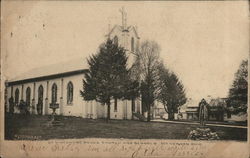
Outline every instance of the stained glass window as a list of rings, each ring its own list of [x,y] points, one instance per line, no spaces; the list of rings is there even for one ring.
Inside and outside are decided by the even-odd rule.
[[[54,83],[52,86],[52,103],[56,103],[57,101],[57,85]]]
[[[69,82],[67,86],[67,104],[71,104],[73,101],[73,86],[72,82]]]
[[[30,105],[31,91],[30,87],[29,86],[26,90],[26,102],[28,106]]]
[[[18,105],[19,101],[19,89],[17,88],[15,92],[15,105]]]
[[[43,86],[41,84],[38,89],[38,101],[39,103],[42,102],[43,98]]]

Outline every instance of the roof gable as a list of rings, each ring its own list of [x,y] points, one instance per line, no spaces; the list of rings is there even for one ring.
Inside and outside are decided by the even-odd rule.
[[[122,27],[118,25],[115,25],[107,35],[108,37],[117,29],[120,31],[122,31]]]
[[[129,25],[128,30],[134,32],[134,34],[135,34],[137,39],[141,38],[139,37],[136,29],[134,26],[130,26]]]
[[[127,29],[123,30],[122,26],[116,25],[115,25],[107,35],[108,38],[116,29],[117,29],[122,32],[123,31],[133,32],[138,40],[140,37],[139,37],[137,32],[134,26],[130,25],[132,26],[127,27]]]

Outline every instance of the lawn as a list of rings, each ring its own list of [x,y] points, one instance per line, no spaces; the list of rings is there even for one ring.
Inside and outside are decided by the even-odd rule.
[[[186,139],[190,131],[200,126],[198,125],[193,125],[181,124],[169,123],[147,122],[143,122],[131,120],[110,120],[107,124],[105,120],[99,119],[98,120],[86,119],[75,117],[65,117],[60,116],[58,117],[64,125],[51,127],[45,125],[49,121],[49,116],[44,116],[32,115],[28,116],[20,115],[5,115],[5,139],[9,140],[26,139],[36,139],[40,140],[57,139],[80,138],[117,138],[140,139]],[[210,127],[211,131],[216,131],[222,140],[234,140],[247,141],[247,129],[238,128],[218,127]]]

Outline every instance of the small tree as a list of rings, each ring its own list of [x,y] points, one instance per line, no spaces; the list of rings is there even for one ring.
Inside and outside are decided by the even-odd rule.
[[[136,53],[137,57],[135,63],[137,63],[138,67],[138,73],[140,74],[141,84],[142,103],[144,111],[145,110],[147,110],[148,114],[147,121],[151,120],[150,115],[151,117],[151,108],[154,104],[154,102],[156,98],[157,91],[157,87],[158,69],[157,69],[159,62],[160,47],[159,46],[156,42],[152,41],[146,41],[141,44],[141,49]]]
[[[247,96],[248,90],[248,60],[243,60],[238,70],[235,74],[235,78],[233,82],[232,86],[229,91],[229,99],[228,101],[229,105],[233,106],[234,108],[238,108],[245,109],[245,113],[247,108],[244,108],[247,106],[247,102],[248,94]]]
[[[174,119],[174,112],[175,114],[178,110],[178,107],[186,103],[187,98],[186,97],[184,87],[180,80],[178,78],[173,72],[169,72],[169,70],[165,68],[163,64],[160,64],[158,68],[160,73],[159,74],[159,89],[158,100],[163,103],[165,109],[168,114],[169,118],[168,116],[169,121]]]
[[[103,104],[106,104],[108,108],[107,113],[107,120],[111,119],[110,118],[110,111],[111,99],[119,99],[125,97],[126,88],[126,84],[125,84],[128,79],[128,71],[126,67],[127,59],[124,49],[120,47],[112,41],[109,38],[106,43],[101,45],[99,51],[96,55],[92,55],[87,61],[88,61],[89,68],[85,74],[85,79],[83,79],[83,89],[80,93],[84,100],[95,100]]]

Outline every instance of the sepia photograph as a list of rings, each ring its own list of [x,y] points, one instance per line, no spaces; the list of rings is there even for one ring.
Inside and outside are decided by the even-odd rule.
[[[16,153],[26,157],[33,157],[36,152],[41,153],[49,150],[47,146],[41,147],[29,147],[30,143],[37,143],[48,144],[54,141],[66,141],[74,142],[81,141],[80,145],[92,144],[85,149],[75,145],[73,155],[67,154],[63,157],[71,157],[78,152],[90,152],[89,155],[77,155],[84,157],[208,157],[210,153],[225,152],[227,146],[217,145],[218,150],[211,151],[209,145],[214,150],[217,143],[228,143],[233,146],[234,142],[242,145],[233,149],[233,154],[227,151],[227,157],[248,157],[248,66],[249,44],[249,6],[247,1],[115,1],[1,1],[1,115],[2,151],[0,155],[7,157],[13,153],[7,151],[7,146],[16,142],[20,143],[20,147],[13,147],[24,152]],[[120,144],[136,144],[137,141],[144,144],[134,150],[132,146],[126,148]],[[190,146],[203,146],[198,143],[207,143],[207,148],[202,147],[194,153]],[[153,146],[155,142],[160,143],[159,148],[146,149],[144,145]],[[105,144],[103,140],[107,140],[106,145],[112,144],[112,148],[101,149]],[[171,146],[179,149],[170,153]],[[120,151],[123,152],[115,156],[111,153]],[[59,147],[49,149],[61,152]],[[126,155],[127,151],[131,151],[132,155]],[[67,149],[62,147],[65,154]],[[168,146],[165,151],[164,144]],[[182,148],[177,148],[182,143]],[[189,149],[184,148],[186,144]],[[95,152],[96,156],[90,153]],[[21,142],[31,142],[26,144]]]

